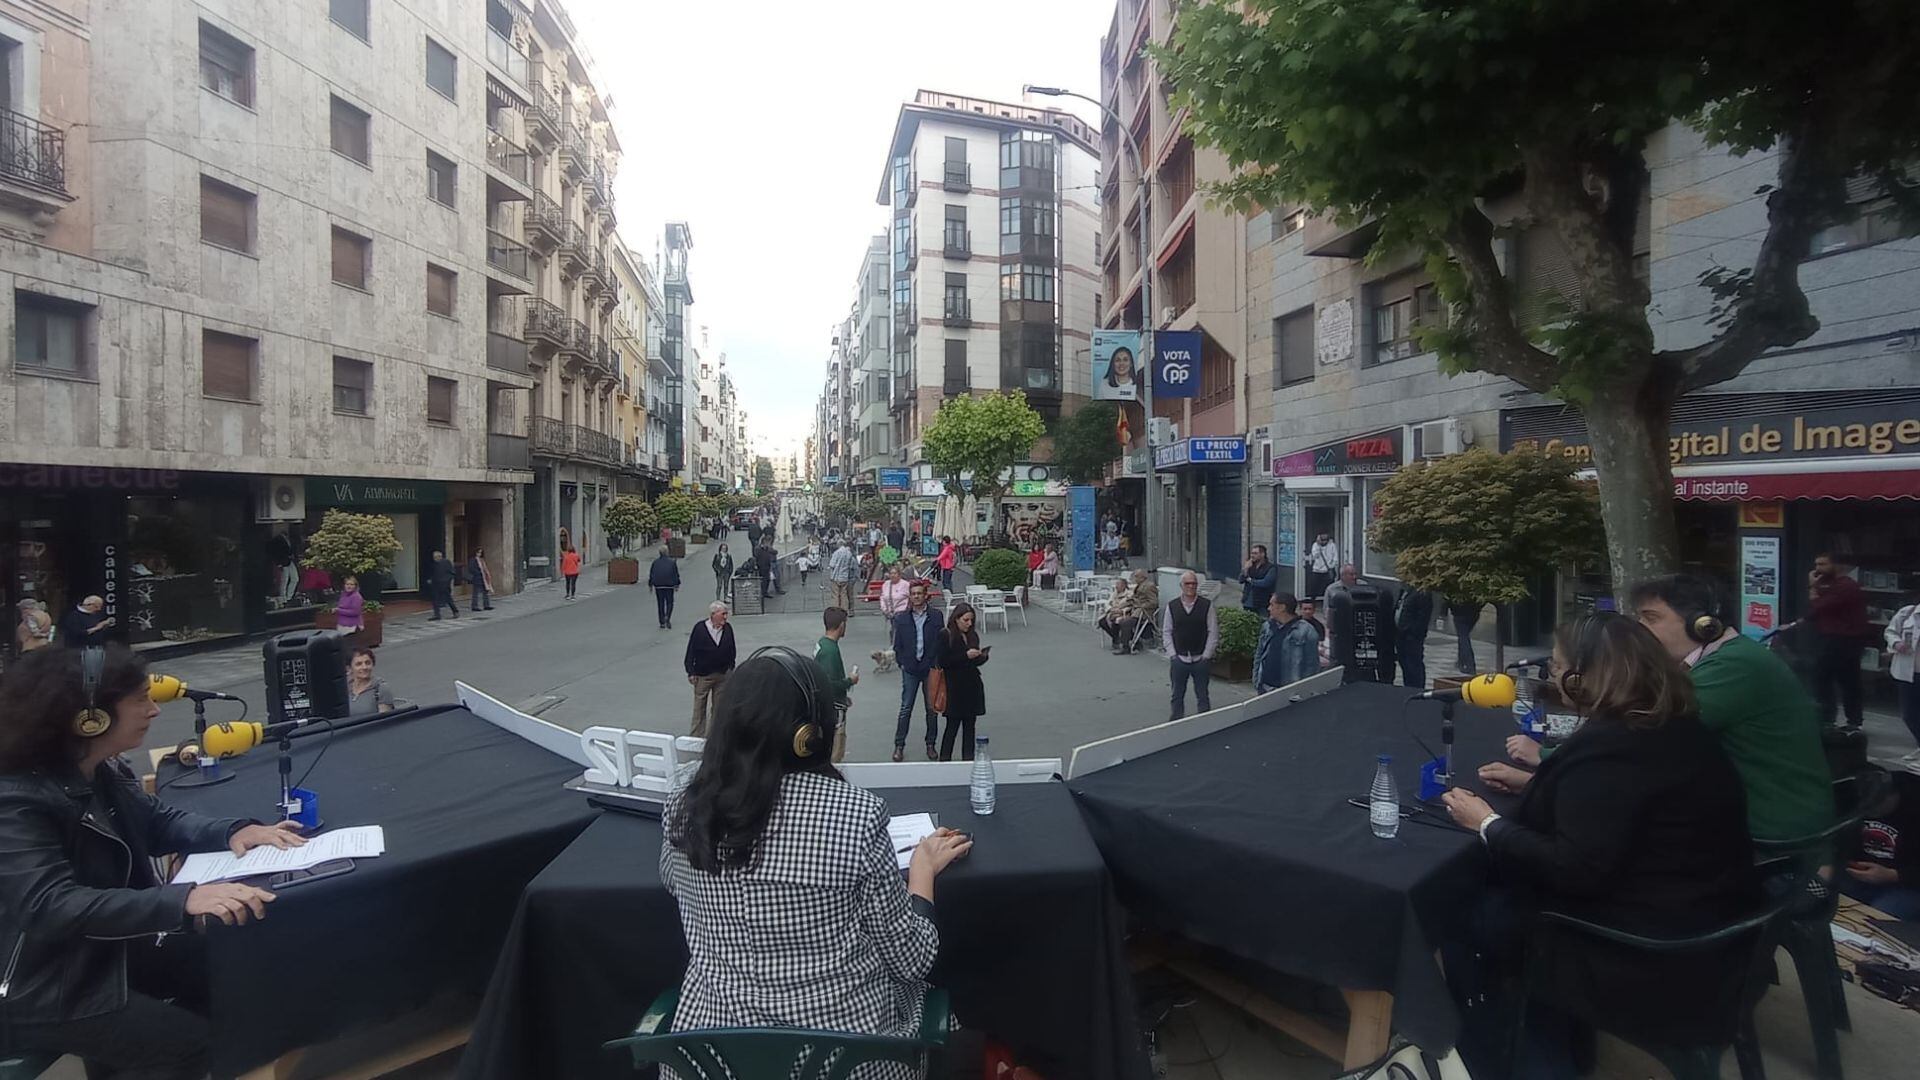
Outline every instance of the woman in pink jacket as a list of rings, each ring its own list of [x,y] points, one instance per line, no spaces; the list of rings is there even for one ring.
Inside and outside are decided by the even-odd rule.
[[[900,562],[896,562],[887,567],[887,576],[881,587],[879,605],[881,614],[890,621],[897,613],[907,610],[911,583],[905,579]]]
[[[953,586],[953,575],[958,556],[953,539],[949,536],[943,536],[941,549],[937,558],[937,564],[940,568],[941,588],[944,593],[951,593]]]

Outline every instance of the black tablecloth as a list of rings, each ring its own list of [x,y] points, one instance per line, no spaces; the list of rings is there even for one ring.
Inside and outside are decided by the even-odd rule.
[[[325,828],[377,823],[385,829],[386,855],[361,861],[346,875],[284,890],[262,923],[237,928],[213,927],[208,935],[215,1074],[231,1076],[270,1061],[283,1052],[402,1014],[447,991],[480,996],[524,886],[588,824],[594,814],[583,797],[560,786],[581,769],[457,707],[440,707],[348,729],[331,738],[319,733],[294,741],[294,779],[326,748],[305,786],[318,795]],[[264,746],[235,763],[236,779],[208,789],[167,788],[166,801],[192,811],[275,820],[279,783],[274,746]]]
[[[1390,753],[1403,805],[1417,798],[1419,768],[1428,759],[1414,736],[1439,751],[1440,706],[1426,701],[1405,706],[1406,688],[1355,684],[1197,740],[1075,779],[1071,785],[1129,912],[1156,926],[1283,972],[1350,989],[1393,992],[1395,1029],[1430,1050],[1451,1046],[1459,1021],[1432,953],[1485,880],[1484,852],[1473,834],[1406,821],[1390,841],[1371,835],[1368,812],[1346,801],[1368,795],[1378,753]],[[1470,778],[1477,765],[1501,755],[1505,736],[1517,730],[1509,713],[1458,707],[1457,770]]]
[[[895,813],[935,811],[943,824],[968,829],[978,838],[971,854],[939,877],[936,910],[942,945],[932,981],[949,989],[956,1017],[1008,1045],[1051,1080],[1144,1080],[1149,1071],[1136,1031],[1132,992],[1105,869],[1063,785],[1003,785],[993,817],[972,816],[964,787],[882,790]],[[680,981],[687,960],[676,905],[657,875],[661,825],[653,820],[609,811],[529,885],[460,1068],[461,1080],[632,1076],[630,1059],[600,1050],[602,1042],[626,1035],[657,994]]]

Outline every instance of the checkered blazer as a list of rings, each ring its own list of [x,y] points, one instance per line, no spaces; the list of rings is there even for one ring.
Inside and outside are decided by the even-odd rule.
[[[786,1026],[856,1033],[917,1035],[926,977],[938,953],[938,932],[930,919],[912,909],[887,829],[888,811],[882,798],[840,780],[809,772],[785,776],[780,793],[748,866],[710,874],[692,869],[682,851],[663,843],[660,866],[663,881],[676,898],[690,955],[674,1025],[678,1031],[717,1026]]]

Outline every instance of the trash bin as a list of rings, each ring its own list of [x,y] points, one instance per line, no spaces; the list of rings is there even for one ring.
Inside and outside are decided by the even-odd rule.
[[[1186,572],[1186,568],[1171,566],[1162,566],[1155,569],[1155,579],[1161,601],[1166,602],[1179,595],[1181,577]]]

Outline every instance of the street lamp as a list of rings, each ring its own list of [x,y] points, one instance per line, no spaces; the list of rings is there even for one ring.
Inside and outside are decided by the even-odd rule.
[[[1145,556],[1150,569],[1155,565],[1152,554],[1156,547],[1158,513],[1162,500],[1158,487],[1151,430],[1154,382],[1157,360],[1153,343],[1155,319],[1152,314],[1152,287],[1153,267],[1149,252],[1151,196],[1144,156],[1131,131],[1119,115],[1094,98],[1059,87],[1027,85],[1022,88],[1026,93],[1051,97],[1070,97],[1090,103],[1115,124],[1135,161],[1142,192],[1139,229],[1138,256],[1142,274],[1140,326],[1146,378],[1143,384],[1143,420],[1146,449],[1145,503],[1146,529]]]

